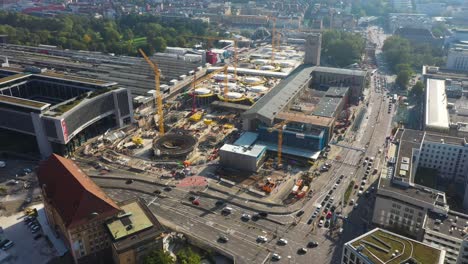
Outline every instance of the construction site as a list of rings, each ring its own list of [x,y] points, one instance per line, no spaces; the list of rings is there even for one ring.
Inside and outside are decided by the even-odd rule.
[[[14,66],[32,66],[57,72],[60,68],[53,66],[67,61],[67,71],[71,74],[117,82],[123,87],[128,86],[132,94],[134,124],[110,131],[90,140],[77,149],[75,155],[91,160],[100,159],[104,164],[95,165],[105,173],[113,166],[166,179],[175,183],[187,177],[200,175],[216,179],[220,184],[244,189],[254,196],[267,198],[274,195],[274,200],[290,203],[309,194],[308,186],[313,176],[319,173],[320,169],[313,166],[316,160],[327,157],[328,142],[334,137],[343,134],[354,118],[354,106],[358,104],[366,72],[335,69],[335,74],[328,68],[320,67],[321,34],[304,34],[304,41],[298,41],[288,44],[278,36],[272,38],[271,43],[261,43],[255,48],[239,47],[236,40],[226,40],[227,45],[222,49],[212,49],[196,54],[190,49],[169,47],[167,53],[148,56],[140,49],[143,59],[102,55],[84,54],[47,47],[11,47],[7,53],[10,63]],[[319,84],[315,75],[326,75]],[[103,70],[111,64],[114,70]]]

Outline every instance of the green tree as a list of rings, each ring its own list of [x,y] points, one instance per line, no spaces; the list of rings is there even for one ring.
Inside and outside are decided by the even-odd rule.
[[[175,264],[175,261],[169,253],[162,250],[152,250],[145,258],[143,262],[145,264]]]
[[[176,254],[178,262],[181,264],[197,264],[201,263],[201,256],[194,252],[193,252],[191,248],[185,248],[181,250]]]
[[[157,37],[149,40],[152,47],[153,46],[156,52],[161,52],[165,50],[167,46],[166,40],[162,37]]]
[[[395,83],[401,87],[402,88],[406,88],[406,87],[408,84],[411,76],[411,72],[406,70],[404,70],[399,72],[398,71],[397,77],[395,81]]]
[[[424,85],[421,81],[417,81],[415,85],[412,87],[411,91],[411,95],[415,96],[416,97],[421,97],[424,93],[424,89],[425,89]]]

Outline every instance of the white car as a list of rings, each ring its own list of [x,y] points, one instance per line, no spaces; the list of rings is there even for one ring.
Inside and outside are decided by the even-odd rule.
[[[278,240],[278,243],[282,245],[287,245],[288,243],[288,241],[286,239],[282,238]]]
[[[358,196],[361,196],[363,193],[364,192],[360,190],[358,193]]]
[[[258,236],[257,239],[258,242],[267,242],[267,238],[264,236]]]
[[[281,256],[279,254],[275,253],[272,255],[272,259],[275,260],[280,260],[281,258]]]
[[[358,203],[355,203],[353,207],[356,208],[358,207]]]
[[[318,227],[322,227],[324,223],[324,221],[322,220],[320,220],[318,226]]]

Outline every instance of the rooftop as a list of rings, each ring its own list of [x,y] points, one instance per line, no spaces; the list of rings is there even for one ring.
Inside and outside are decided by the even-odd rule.
[[[427,203],[434,204],[437,198],[438,192],[434,190],[417,185],[409,186],[410,183],[413,183],[413,149],[419,149],[424,135],[423,131],[412,130],[408,129],[399,129],[395,135],[391,146],[395,145],[397,149],[396,154],[395,166],[388,166],[387,170],[389,174],[380,176],[378,188],[386,191],[390,191],[399,195],[404,196],[411,197],[416,200]],[[403,185],[395,184],[395,182],[400,182],[404,183]],[[396,177],[392,179],[393,175]],[[390,160],[393,157],[389,157]]]
[[[344,100],[342,98],[328,97],[324,97],[322,98],[321,98],[319,103],[316,107],[313,112],[313,115],[319,116],[330,117],[334,117],[342,100]]]
[[[440,130],[444,131],[449,129],[449,115],[447,107],[447,96],[445,92],[445,80],[431,79],[427,79],[426,103],[425,120],[425,124],[426,128]]]
[[[244,132],[234,143],[234,145],[239,146],[248,147],[252,145],[258,138],[258,134],[253,132]]]
[[[249,147],[239,146],[229,144],[225,144],[219,149],[222,151],[231,152],[253,157],[258,157],[264,152],[266,148],[264,145],[256,144],[254,145]]]
[[[321,72],[346,75],[351,75],[364,77],[368,74],[367,73],[366,71],[350,69],[336,68],[332,67],[328,67],[318,66],[319,67],[315,67],[314,72]]]
[[[122,211],[119,215],[106,222],[106,226],[114,242],[113,242],[117,252],[123,251],[130,247],[138,247],[140,243],[145,244],[149,242],[149,241],[154,242],[155,238],[160,236],[164,231],[163,227],[142,200],[135,198],[118,203]]]
[[[430,230],[434,232],[438,232],[458,239],[463,240],[468,232],[468,215],[453,211],[449,211],[448,216],[442,216],[439,214],[429,211],[423,228]]]
[[[296,112],[282,111],[276,117],[277,119],[282,120],[288,120],[291,122],[303,123],[307,124],[311,124],[324,127],[329,127],[333,124],[334,120],[334,118],[314,115],[308,115],[304,113],[300,112]]]
[[[349,87],[344,87],[332,86],[331,88],[330,86],[325,95],[327,97],[343,97],[348,93],[349,89]]]
[[[110,198],[81,170],[73,161],[57,155],[53,153],[47,160],[42,162],[37,171],[37,175],[40,185],[45,191],[47,201],[56,209],[63,221],[66,227],[74,227],[88,222],[92,218],[106,218],[117,214],[120,210],[116,203]]]
[[[29,74],[22,73],[19,73],[12,75],[1,78],[0,79],[0,84],[3,84],[17,80],[25,78],[31,75]]]
[[[0,101],[1,103],[5,103],[13,105],[25,107],[40,110],[42,110],[50,106],[50,104],[44,103],[37,101],[30,100],[22,98],[15,97],[3,95],[0,95]]]
[[[314,66],[301,65],[292,72],[288,77],[284,79],[259,100],[248,110],[243,115],[244,117],[257,118],[268,124],[272,124],[274,119],[279,112],[283,110],[286,106],[304,87],[311,78],[311,74],[314,69]]]
[[[377,228],[345,244],[350,246],[367,258],[373,263],[399,264],[411,258],[417,261],[417,263],[432,264],[437,264],[442,263],[444,256],[443,252],[440,250],[422,243],[390,232],[383,229]],[[394,253],[397,256],[393,256]]]
[[[468,143],[467,142],[465,138],[456,137],[452,137],[445,135],[437,134],[429,132],[426,132],[424,139],[424,141],[432,142],[437,143],[451,144],[452,145],[464,146]]]

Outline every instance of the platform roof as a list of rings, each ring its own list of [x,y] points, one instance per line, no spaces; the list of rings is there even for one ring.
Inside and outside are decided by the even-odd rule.
[[[425,126],[433,129],[440,130],[449,130],[449,115],[447,107],[447,96],[445,92],[445,81],[436,79],[427,79],[426,90],[427,88],[426,97],[425,122]]]

